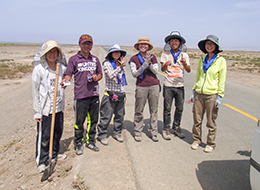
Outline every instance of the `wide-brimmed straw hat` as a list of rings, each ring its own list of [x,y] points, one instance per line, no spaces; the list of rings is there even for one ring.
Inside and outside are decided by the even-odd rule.
[[[139,50],[139,49],[138,45],[141,44],[148,44],[149,46],[149,47],[148,51],[152,49],[153,49],[153,45],[151,43],[149,38],[145,36],[144,37],[140,37],[138,40],[138,41],[134,46],[135,49],[138,50]]]
[[[111,46],[106,57],[104,58],[107,59],[111,60],[112,58],[111,53],[114,52],[119,51],[121,54],[120,58],[121,57],[123,56],[124,58],[126,55],[126,51],[121,49],[119,45],[117,44],[115,44]]]
[[[52,49],[55,48],[57,48],[59,52],[59,56],[60,54],[62,57],[62,52],[60,47],[56,41],[52,40],[50,40],[43,44],[42,49],[42,53],[41,51],[40,57],[44,56],[44,55]]]
[[[181,44],[185,44],[186,42],[186,40],[181,36],[180,32],[176,31],[174,31],[169,34],[171,35],[166,36],[165,39],[165,43],[169,42],[170,40],[176,38],[180,40]]]
[[[205,40],[201,40],[198,44],[199,49],[205,53],[207,53],[206,49],[205,48],[205,44],[207,40],[209,40],[216,44],[217,46],[217,51],[216,53],[222,52],[223,51],[221,47],[219,45],[219,38],[217,36],[213,35],[208,35]]]

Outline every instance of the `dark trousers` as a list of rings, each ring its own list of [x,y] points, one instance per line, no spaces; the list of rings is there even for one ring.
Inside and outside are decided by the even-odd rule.
[[[163,88],[164,106],[163,120],[164,124],[164,130],[169,130],[171,126],[171,110],[173,99],[175,99],[175,107],[174,120],[172,126],[173,129],[180,126],[182,116],[184,99],[184,87],[170,87],[164,86]]]
[[[103,138],[107,138],[107,129],[112,118],[112,117],[114,113],[114,123],[113,134],[116,135],[121,134],[123,126],[124,117],[125,113],[125,105],[124,101],[125,100],[121,101],[114,102],[110,100],[109,96],[104,95],[101,102],[100,113],[100,122],[98,125],[98,138],[102,139]]]
[[[88,144],[95,144],[96,126],[98,121],[99,101],[99,97],[97,96],[93,96],[95,97],[91,97],[82,99],[75,100],[75,105],[74,103],[75,109],[75,133],[74,142],[77,144],[81,142],[82,144],[84,141]],[[86,119],[87,118],[86,136],[84,140],[83,134],[84,132],[84,123]]]
[[[49,116],[43,116],[42,118],[42,122],[37,122],[37,130],[36,149],[36,159],[37,165],[44,164],[48,160],[49,156],[50,131],[51,127],[52,114],[49,114]],[[52,158],[56,158],[59,152],[60,146],[60,141],[63,131],[63,112],[57,112],[55,118],[54,134],[53,141],[53,149]]]

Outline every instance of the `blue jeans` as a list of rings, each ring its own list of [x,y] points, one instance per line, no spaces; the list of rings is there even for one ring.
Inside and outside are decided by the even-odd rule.
[[[164,130],[169,130],[171,126],[171,110],[173,99],[174,97],[175,101],[175,107],[174,120],[172,126],[173,129],[180,126],[182,116],[184,99],[184,87],[171,87],[163,86],[164,107],[163,119],[164,125]]]

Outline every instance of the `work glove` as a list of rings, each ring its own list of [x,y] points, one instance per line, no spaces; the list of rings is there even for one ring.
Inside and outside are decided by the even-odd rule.
[[[192,93],[192,95],[191,95],[189,100],[188,103],[193,103],[194,102],[195,90],[193,90]]]
[[[222,97],[218,95],[215,103],[215,107],[218,108],[219,108],[219,107],[221,103]]]

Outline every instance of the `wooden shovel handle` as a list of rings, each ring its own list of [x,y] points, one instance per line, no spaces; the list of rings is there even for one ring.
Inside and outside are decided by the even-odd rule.
[[[56,64],[56,68],[55,85],[54,91],[53,104],[52,115],[51,126],[50,135],[49,154],[49,158],[52,158],[53,146],[54,129],[55,122],[56,110],[56,103],[58,87],[59,73],[60,63],[58,63]]]

